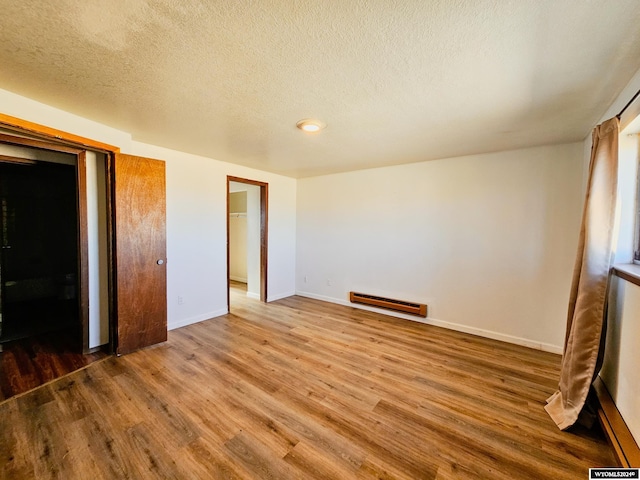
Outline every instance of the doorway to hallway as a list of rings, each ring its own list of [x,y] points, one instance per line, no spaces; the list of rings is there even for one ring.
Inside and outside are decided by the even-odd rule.
[[[236,289],[240,288],[246,290],[246,297],[257,299],[263,302],[267,302],[267,224],[268,184],[261,182],[229,176],[227,183],[227,295],[229,311],[233,297],[229,294],[233,284]]]

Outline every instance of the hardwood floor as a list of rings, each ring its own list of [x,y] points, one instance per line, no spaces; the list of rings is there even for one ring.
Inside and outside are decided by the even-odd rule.
[[[74,338],[78,327],[74,327],[10,341],[2,344],[3,349],[0,353],[0,401],[28,391],[83,367],[108,355],[101,351],[86,355],[81,354],[81,345]]]
[[[117,479],[122,478],[237,479],[578,479],[587,478],[589,467],[610,465],[614,462],[610,448],[596,431],[559,432],[542,407],[557,385],[559,356],[381,315],[292,296],[265,306],[235,291],[230,314],[169,332],[168,343],[121,357],[111,357],[36,390],[0,404],[0,478]]]

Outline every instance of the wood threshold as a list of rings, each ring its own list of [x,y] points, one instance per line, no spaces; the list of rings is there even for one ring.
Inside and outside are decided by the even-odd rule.
[[[106,360],[106,359],[110,358],[110,355],[106,354],[101,358],[95,359],[84,365],[77,368],[72,371],[69,371],[55,378],[46,381],[39,385],[6,398],[0,398],[0,405],[9,401],[18,399],[21,397],[31,394],[41,388],[55,383],[88,368],[88,367],[94,363]],[[91,352],[92,354],[99,353],[99,349],[95,352]]]
[[[604,432],[613,448],[616,457],[621,466],[625,468],[634,467],[640,467],[640,449],[614,402],[602,379],[598,376],[593,385],[595,391],[600,405],[598,409],[598,417]]]
[[[640,286],[640,265],[632,264],[615,264],[612,270],[615,275],[625,280],[638,286]]]

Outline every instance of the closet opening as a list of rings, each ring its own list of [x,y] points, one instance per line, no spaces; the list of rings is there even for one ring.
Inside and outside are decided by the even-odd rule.
[[[0,400],[16,395],[82,367],[106,355],[110,345],[108,324],[109,320],[107,213],[106,156],[77,147],[46,142],[24,136],[0,133],[0,371]],[[91,313],[88,306],[90,296],[92,300]]]
[[[0,343],[4,344],[11,341],[49,333],[50,339],[76,351],[82,351],[82,327],[79,316],[78,289],[78,212],[76,202],[76,174],[75,157],[66,154],[63,159],[69,161],[64,163],[5,158],[0,164],[0,200],[1,204],[0,225],[1,236],[0,265]]]

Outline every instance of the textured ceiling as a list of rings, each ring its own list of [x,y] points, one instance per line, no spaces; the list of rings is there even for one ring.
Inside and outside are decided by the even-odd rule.
[[[208,0],[0,0],[0,87],[131,133],[136,140],[297,177],[583,139],[640,65],[640,1],[634,0]],[[321,134],[306,135],[294,128],[297,120],[317,116],[329,125]]]

